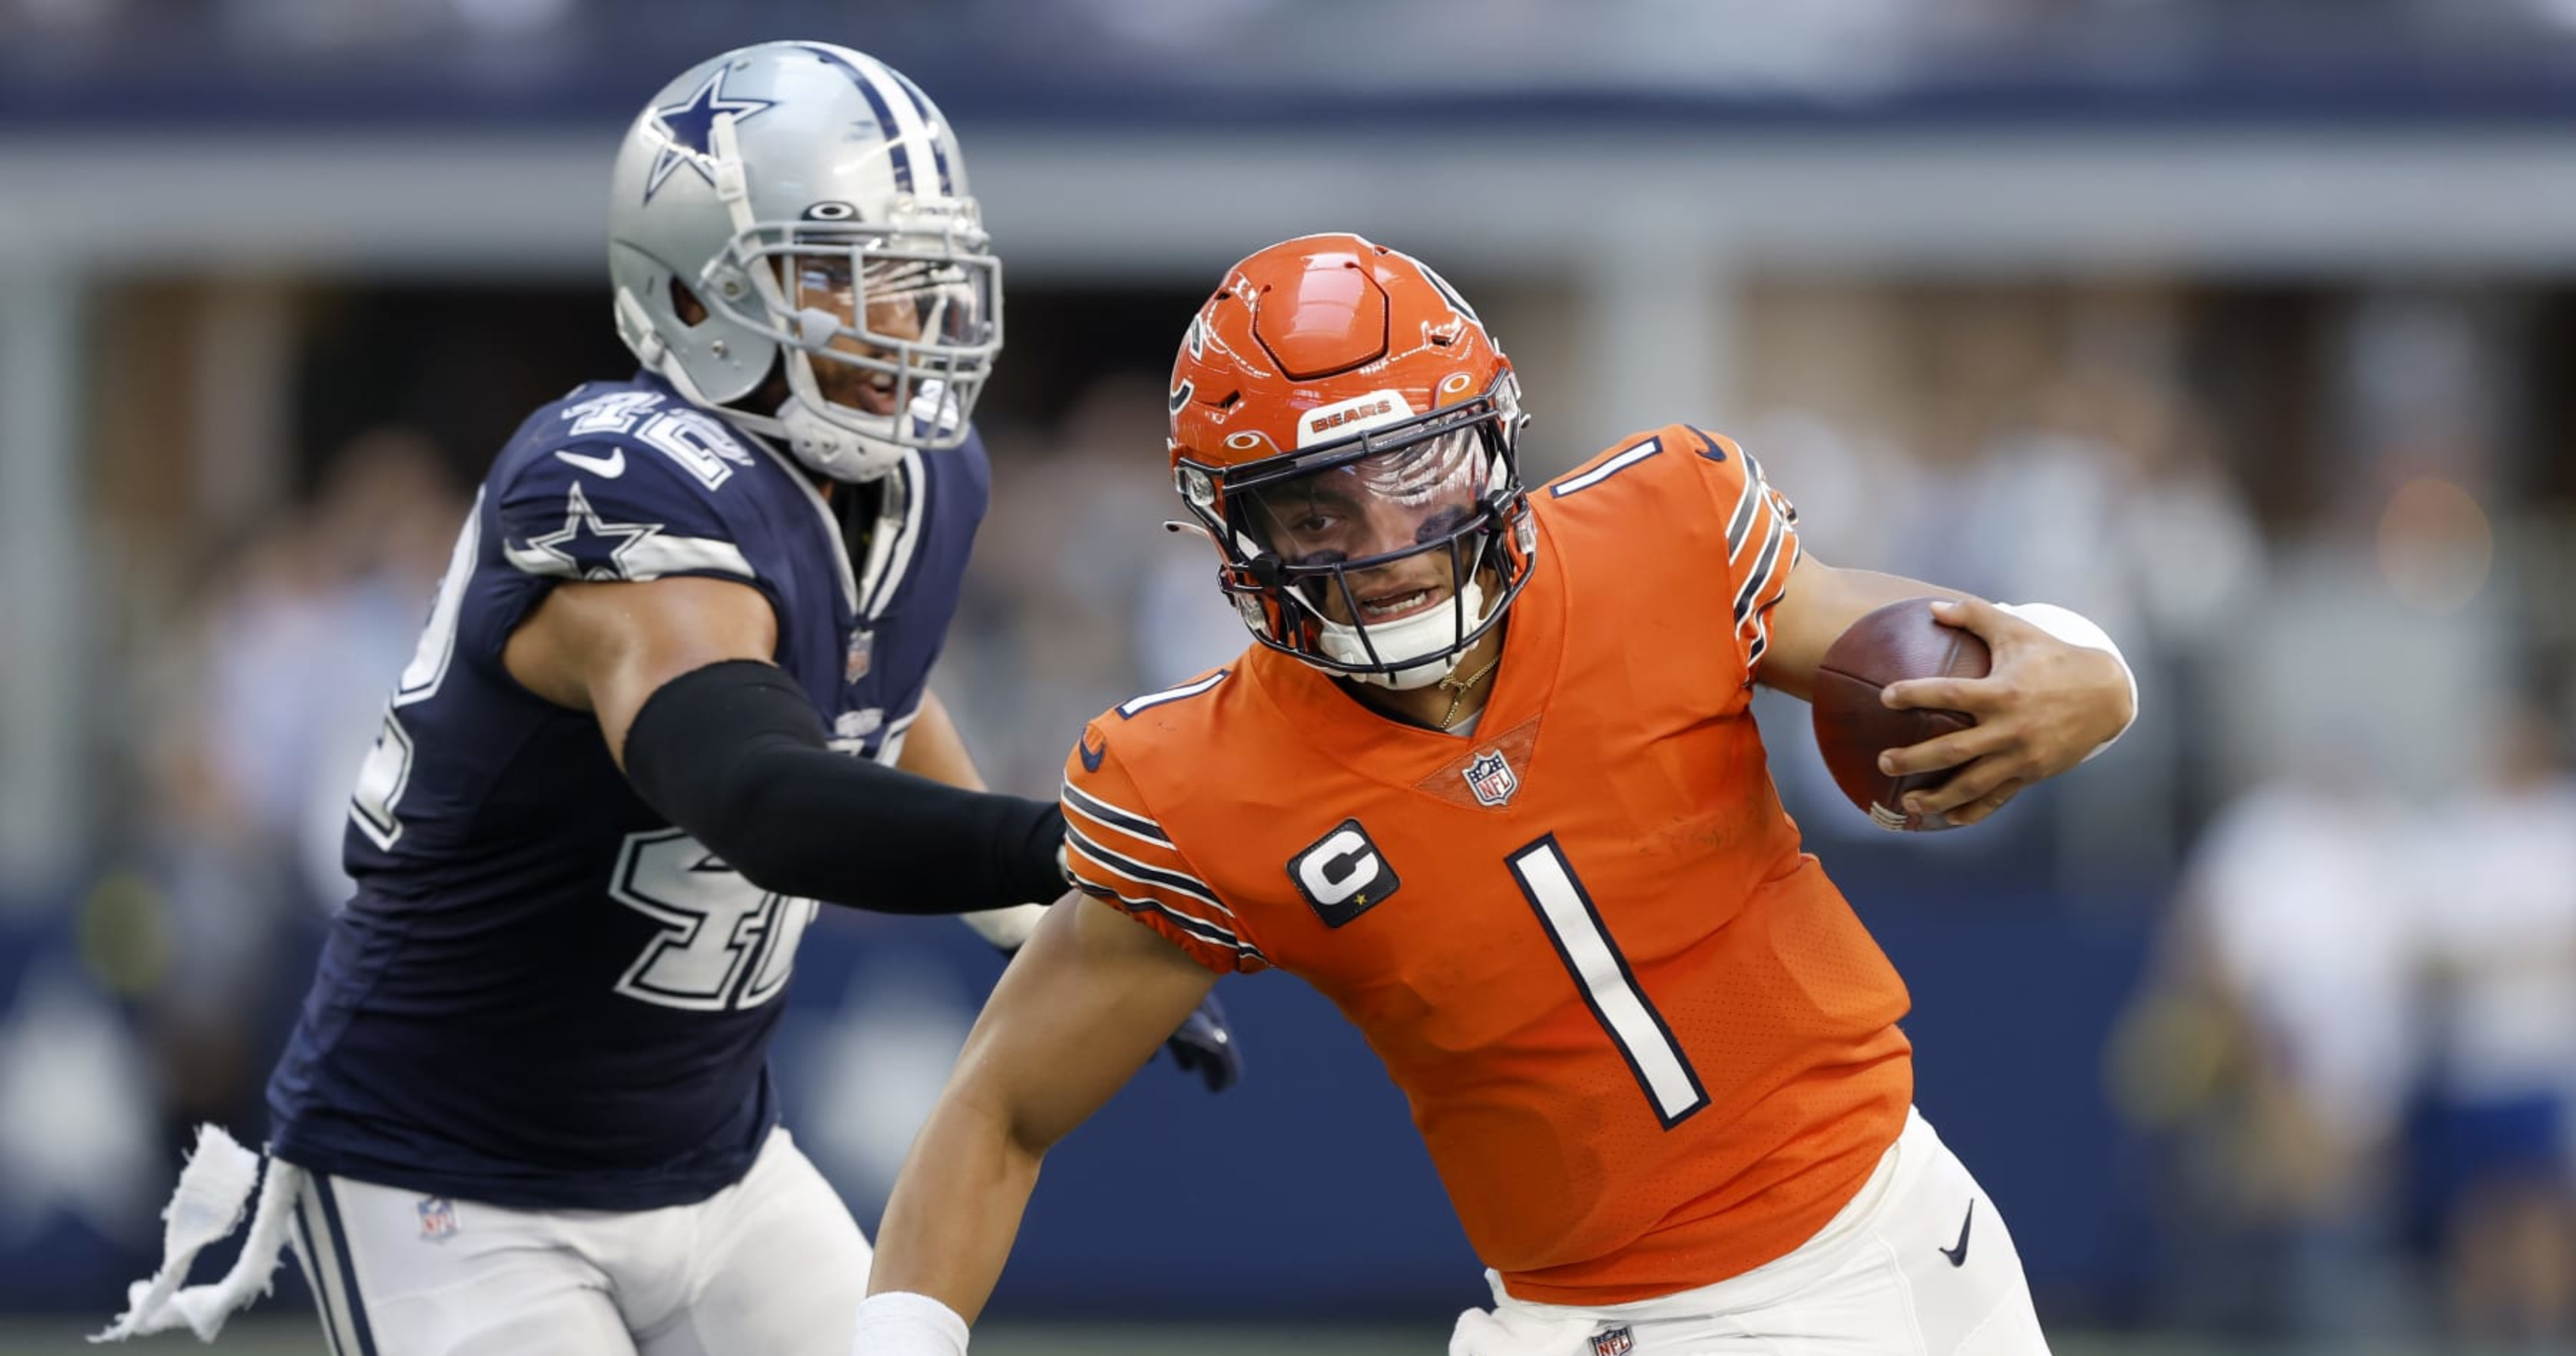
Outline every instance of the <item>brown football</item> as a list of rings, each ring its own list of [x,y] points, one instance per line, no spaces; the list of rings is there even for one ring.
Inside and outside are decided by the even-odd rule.
[[[1940,786],[1956,769],[1899,777],[1880,772],[1877,758],[1886,750],[1913,745],[1974,724],[1972,717],[1952,710],[1887,708],[1881,700],[1881,688],[1898,680],[1933,677],[1983,678],[1989,672],[1990,654],[1984,642],[1971,632],[1938,623],[1930,610],[1931,597],[1888,604],[1860,618],[1827,649],[1815,681],[1812,702],[1815,737],[1825,763],[1843,793],[1882,827],[1914,832],[1951,827],[1938,817],[1908,816],[1900,807],[1905,793]]]

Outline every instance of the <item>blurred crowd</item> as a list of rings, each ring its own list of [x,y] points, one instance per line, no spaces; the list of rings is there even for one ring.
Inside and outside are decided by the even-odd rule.
[[[2576,1081],[2576,794],[2563,725],[2535,708],[2518,708],[2487,735],[2479,785],[2432,805],[2411,804],[2370,761],[2362,731],[2229,803],[2193,852],[2156,964],[2117,1040],[2114,1082],[2132,1115],[2167,1138],[2161,1200],[2180,1268],[2166,1297],[2184,1313],[2351,1341],[2430,1326],[2501,1349],[2576,1341],[2576,1214],[2570,1211],[2571,1098]]]
[[[1931,7],[1898,0],[1626,0],[1573,7],[1532,0],[942,0],[870,5],[862,16],[831,0],[750,0],[721,7],[667,0],[0,0],[0,70],[15,70],[27,89],[0,89],[0,109],[19,96],[74,87],[85,110],[124,100],[155,110],[199,100],[209,109],[272,109],[298,92],[272,87],[282,63],[322,97],[375,113],[426,77],[471,101],[564,101],[611,88],[601,77],[630,63],[657,70],[693,54],[715,35],[758,30],[851,40],[918,72],[967,108],[1030,88],[1119,100],[1208,90],[1294,96],[1323,85],[1403,99],[1508,86],[1516,96],[1608,85],[1634,96],[1930,98],[1973,85],[2130,97],[2165,90],[2224,91],[2257,103],[2298,100],[2321,73],[2359,74],[2388,91],[2488,97],[2510,89],[2545,95],[2566,72],[2555,42],[2576,27],[2576,4],[2555,0],[1964,0]]]
[[[2091,773],[2025,799],[1960,869],[1985,880],[2037,875],[2066,911],[2143,898],[2139,987],[2103,1043],[2105,1092],[2131,1130],[2150,1235],[2133,1313],[2283,1335],[2446,1333],[2499,1341],[2576,1342],[2576,1115],[2576,780],[2568,761],[2565,623],[2511,566],[2528,536],[2550,536],[2550,460],[2511,454],[2529,418],[2498,374],[2515,332],[2456,296],[2361,297],[2334,312],[2303,407],[2321,433],[2304,461],[2256,436],[2265,416],[2206,378],[2176,306],[2118,293],[1874,295],[1780,285],[1751,301],[1765,341],[1727,418],[1688,408],[1636,412],[1637,422],[1711,418],[1756,449],[1821,557],[2084,610],[2121,639],[2146,691],[2146,719]],[[118,858],[83,908],[108,921],[89,958],[133,1014],[161,1143],[137,1146],[144,1181],[197,1120],[260,1126],[259,1090],[327,913],[346,888],[337,860],[349,783],[416,632],[468,496],[454,469],[478,459],[393,425],[322,450],[312,486],[234,544],[211,543],[117,669],[141,721],[121,742],[137,793],[121,815]],[[1203,540],[1161,527],[1175,512],[1161,454],[1161,372],[1103,370],[1056,409],[1000,407],[987,425],[996,496],[937,684],[994,786],[1044,795],[1081,723],[1109,705],[1229,659],[1244,643]],[[1796,726],[1773,722],[1770,735],[1785,796],[1823,854],[1928,850],[1883,842],[1829,788]],[[1573,378],[1526,358],[1532,479],[1566,469],[1628,430],[1566,430],[1552,417]],[[25,1194],[53,1159],[0,1141],[0,1195]],[[0,1027],[68,1019],[27,984]],[[129,1193],[64,1206],[106,1212],[130,1233],[150,1207]],[[1511,333],[1509,293],[1486,304]]]
[[[2535,435],[2554,392],[2518,388],[2529,321],[2478,297],[2398,290],[2341,299],[2323,324],[2303,419],[2324,432],[2321,457],[2264,441],[2261,403],[2233,400],[2174,344],[2173,308],[2109,291],[2036,305],[1993,296],[1931,308],[1930,335],[1875,371],[1853,323],[1765,328],[1790,340],[1771,385],[1794,398],[1751,426],[1774,479],[1798,498],[1818,552],[2014,599],[2043,597],[2080,608],[2119,635],[2147,693],[2146,716],[2096,777],[2073,777],[2033,813],[2059,837],[2063,908],[2136,873],[2160,879],[2148,964],[2103,1052],[2106,1090],[2134,1134],[2153,1256],[2136,1309],[2159,1320],[2313,1340],[2334,1351],[2414,1336],[2486,1351],[2576,1349],[2576,747],[2564,584],[2517,566],[2569,539],[2564,460]],[[1826,790],[1789,796],[1810,834],[1849,822]],[[1848,381],[1857,358],[1866,397],[1814,383]]]

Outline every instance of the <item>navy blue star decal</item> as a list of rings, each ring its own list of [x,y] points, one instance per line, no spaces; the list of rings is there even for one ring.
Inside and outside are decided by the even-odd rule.
[[[529,538],[525,549],[565,563],[572,577],[600,582],[630,578],[625,557],[635,544],[662,531],[662,523],[620,524],[604,522],[587,500],[580,484],[576,481],[568,494],[565,524],[559,531]]]
[[[720,66],[681,104],[654,108],[654,117],[669,138],[661,149],[648,176],[645,197],[647,202],[683,163],[712,186],[710,138],[715,119],[721,113],[733,113],[738,122],[776,105],[774,101],[725,94],[722,83],[730,66]]]

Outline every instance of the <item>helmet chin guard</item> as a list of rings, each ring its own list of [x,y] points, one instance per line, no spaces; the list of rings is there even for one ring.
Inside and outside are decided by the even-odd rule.
[[[770,419],[763,420],[734,413],[734,421],[783,438],[799,461],[835,480],[861,482],[876,479],[901,464],[907,454],[925,445],[920,440],[900,441],[896,434],[903,425],[963,427],[964,419],[942,383],[925,382],[904,416],[871,416],[821,402],[810,404],[794,389]],[[791,388],[801,385],[792,374],[804,365],[801,354],[790,358]]]
[[[900,464],[908,448],[889,439],[874,437],[842,426],[804,403],[801,397],[792,395],[779,408],[775,419],[795,458],[835,480],[858,482],[876,479]]]
[[[1407,618],[1370,627],[1364,640],[1359,627],[1328,621],[1319,622],[1318,646],[1326,656],[1348,667],[1341,674],[1355,682],[1397,690],[1412,690],[1430,686],[1449,676],[1461,662],[1466,649],[1454,643],[1459,634],[1480,634],[1488,617],[1481,582],[1471,578],[1458,588],[1448,606],[1431,608]]]

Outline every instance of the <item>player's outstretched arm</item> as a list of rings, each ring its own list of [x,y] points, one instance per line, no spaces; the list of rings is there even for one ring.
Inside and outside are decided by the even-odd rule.
[[[1002,1270],[1045,1152],[1107,1101],[1205,997],[1217,977],[1169,942],[1108,906],[1073,896],[1054,906],[1001,980],[976,1024],[942,1095],[912,1146],[883,1218],[854,1346],[857,1356],[951,1356],[965,1349],[966,1325],[979,1316]]]
[[[977,792],[988,790],[945,704],[935,690],[926,690],[896,764],[900,769],[954,787]],[[959,920],[1007,956],[1023,945],[1046,909],[1042,902],[1030,901],[995,910],[961,914]]]
[[[679,576],[647,582],[573,582],[556,585],[514,632],[502,655],[510,674],[539,698],[596,716],[609,749],[639,796],[753,882],[775,892],[890,912],[955,913],[999,908],[1060,893],[1061,812],[1051,803],[956,788],[832,751],[820,716],[801,688],[772,665],[777,625],[767,598],[746,584]]]
[[[1755,676],[1758,682],[1803,698],[1811,697],[1818,667],[1831,644],[1864,615],[1890,603],[1931,595],[1937,621],[1975,633],[1991,650],[1991,669],[1985,678],[1918,679],[1889,685],[1884,695],[1889,707],[1955,709],[1976,718],[1972,727],[1886,754],[1881,766],[1890,773],[1909,774],[1955,767],[1961,769],[1940,787],[1908,795],[1905,810],[1970,825],[1993,814],[2023,788],[2075,767],[2125,730],[2136,711],[2136,690],[2126,663],[2100,629],[2069,611],[2037,604],[2008,607],[1900,576],[1830,567],[1810,555],[1801,558],[1769,620],[1770,643]]]
[[[953,786],[979,791],[986,788],[946,707],[935,692],[926,692],[898,763],[902,769]],[[1242,1060],[1221,1005],[1212,993],[1166,1039],[1174,1063],[1183,1073],[1197,1076],[1212,1091],[1224,1091],[1241,1079]],[[960,915],[960,920],[1007,956],[1017,953],[1049,910],[1047,904],[1029,903],[1008,908]]]

